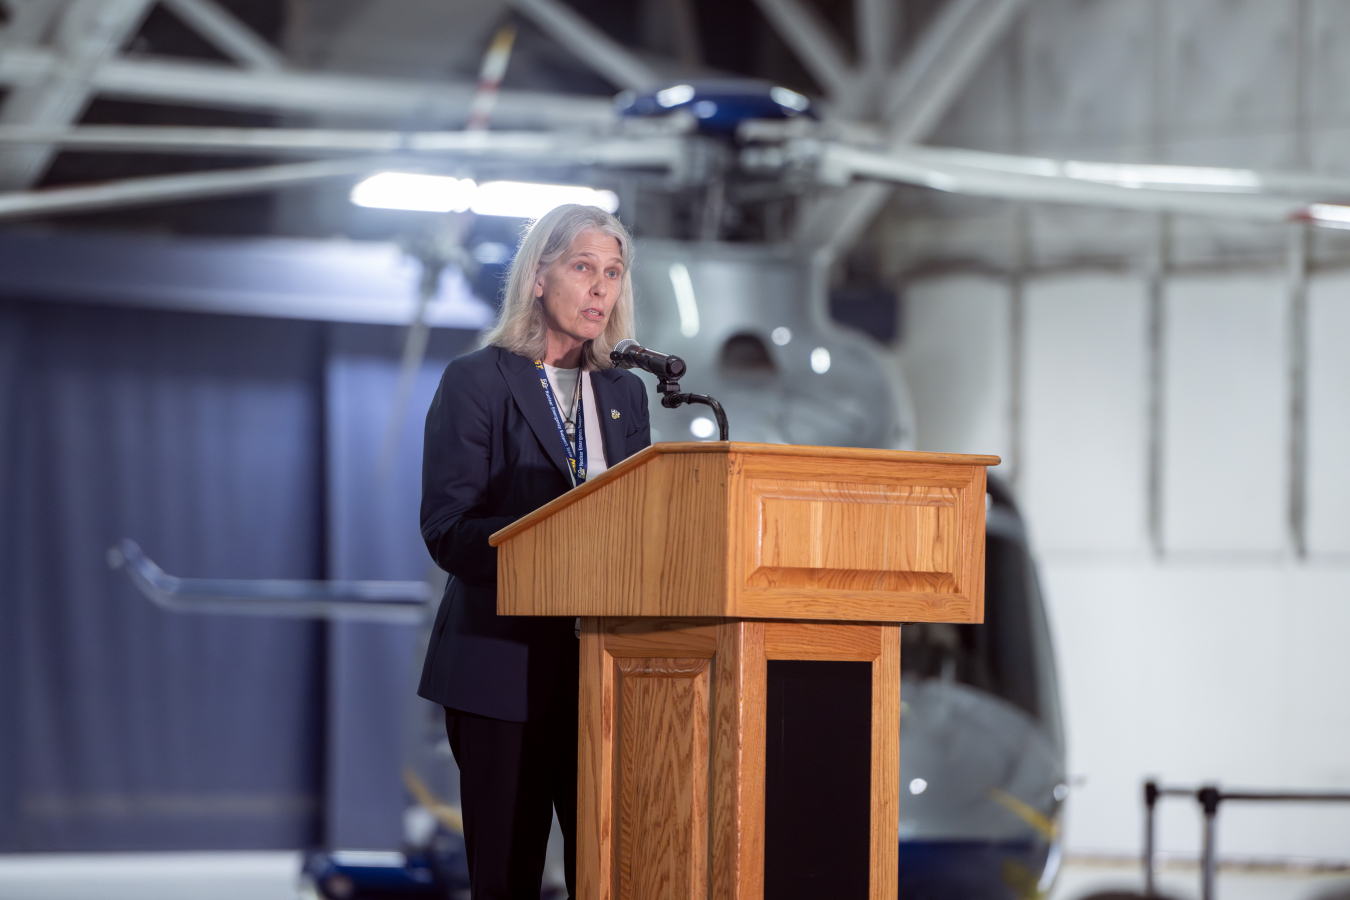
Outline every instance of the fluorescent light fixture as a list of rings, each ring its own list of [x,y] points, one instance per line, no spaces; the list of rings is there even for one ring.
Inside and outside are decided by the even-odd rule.
[[[804,96],[792,90],[780,86],[776,86],[770,89],[770,98],[781,106],[801,113],[809,107],[809,100]]]
[[[923,793],[926,789],[928,784],[924,778],[915,778],[910,781],[909,788],[911,794],[916,795]]]
[[[676,300],[680,323],[680,331],[683,336],[691,338],[697,335],[700,325],[699,315],[691,278],[684,263],[677,262],[670,265],[669,273]]]
[[[708,418],[700,416],[693,419],[690,425],[690,431],[696,438],[703,439],[709,438],[714,434],[716,427],[712,420]]]
[[[1350,229],[1350,206],[1330,204],[1315,203],[1310,205],[1307,210],[1307,217],[1316,225],[1338,229]]]
[[[655,97],[659,105],[665,108],[670,108],[687,102],[693,98],[696,92],[693,86],[686,84],[682,84],[667,88],[658,92]]]
[[[409,173],[385,172],[368,177],[353,187],[350,196],[351,203],[364,207],[433,212],[462,212],[468,209],[475,193],[476,185],[472,180],[443,176]]]
[[[824,374],[830,369],[831,363],[831,355],[827,348],[821,347],[814,348],[810,355],[810,363],[812,370],[818,374]]]
[[[365,207],[444,213],[470,210],[479,215],[535,219],[561,205],[573,203],[600,207],[613,214],[619,207],[618,195],[613,192],[572,185],[560,185],[499,181],[478,185],[473,180],[426,174],[386,172],[367,177],[352,189],[350,199],[354,204]]]
[[[771,338],[774,343],[779,346],[785,346],[790,342],[792,335],[790,329],[784,326],[779,326],[771,331]]]
[[[478,215],[537,219],[558,206],[569,204],[597,206],[611,213],[616,212],[619,206],[618,195],[611,191],[594,189],[582,186],[541,184],[519,182],[497,181],[479,185],[469,208]]]

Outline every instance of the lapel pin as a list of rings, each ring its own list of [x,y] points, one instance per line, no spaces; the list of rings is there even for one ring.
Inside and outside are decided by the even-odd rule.
[[[620,418],[620,414],[618,410],[614,409],[611,409],[611,416],[614,420]]]

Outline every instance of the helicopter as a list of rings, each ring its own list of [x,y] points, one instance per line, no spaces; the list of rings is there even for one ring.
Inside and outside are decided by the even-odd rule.
[[[1233,169],[1100,163],[1010,156],[920,145],[980,53],[1016,13],[1018,2],[950,2],[911,56],[891,73],[891,90],[863,102],[860,74],[811,44],[812,22],[793,18],[791,2],[763,3],[832,88],[822,104],[773,83],[662,76],[556,4],[533,0],[518,7],[552,26],[573,48],[603,47],[594,58],[623,91],[613,102],[561,97],[539,105],[504,96],[499,119],[523,130],[386,131],[35,125],[0,125],[2,146],[321,157],[310,161],[0,195],[0,217],[12,218],[237,192],[317,180],[347,181],[388,170],[489,182],[521,174],[611,186],[642,238],[637,279],[643,341],[693,360],[700,387],[723,398],[737,439],[901,448],[913,446],[917,430],[902,381],[876,343],[832,324],[825,310],[830,274],[895,183],[990,198],[1340,226],[1350,223],[1350,209],[1327,200],[1350,194],[1340,180]],[[1053,882],[1064,788],[1062,732],[1043,613],[1023,530],[1007,491],[990,487],[988,625],[906,628],[905,711],[902,715],[902,896],[1033,895]],[[662,439],[711,436],[695,411],[685,409],[657,423]],[[510,259],[439,248],[424,263],[492,270]],[[225,605],[242,588],[216,585],[214,597]],[[325,76],[283,74],[295,84],[318,85]],[[463,94],[449,117],[469,115],[472,97]],[[125,85],[147,62],[122,62]],[[315,617],[336,614],[315,605]]]

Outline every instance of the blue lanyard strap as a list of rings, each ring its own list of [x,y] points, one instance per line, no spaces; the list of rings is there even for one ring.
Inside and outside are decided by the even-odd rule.
[[[541,360],[536,359],[534,363],[539,373],[541,384],[548,402],[567,458],[570,464],[573,487],[586,482],[586,460],[584,414],[584,400],[582,393],[584,382],[584,371],[578,371],[575,430],[576,434],[575,446],[568,438],[559,405],[548,378],[547,373]]]

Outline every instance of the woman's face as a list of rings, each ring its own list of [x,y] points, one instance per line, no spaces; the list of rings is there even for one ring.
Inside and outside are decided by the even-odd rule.
[[[602,334],[621,289],[623,273],[623,263],[618,239],[594,229],[587,229],[578,235],[568,250],[552,265],[538,275],[534,288],[534,295],[541,299],[546,326],[551,334],[580,343],[597,338]]]

